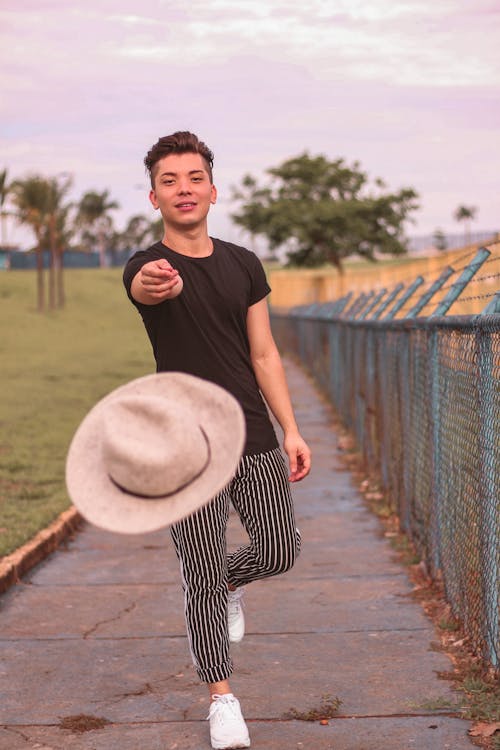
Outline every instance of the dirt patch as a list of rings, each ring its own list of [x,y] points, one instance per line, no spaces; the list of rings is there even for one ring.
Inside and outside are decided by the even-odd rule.
[[[317,721],[324,722],[336,716],[342,703],[341,699],[328,695],[323,695],[321,704],[317,707],[315,707],[301,711],[295,708],[291,708],[283,715],[283,719],[291,719],[303,721],[313,722]]]
[[[111,724],[111,722],[105,718],[82,714],[77,715],[73,715],[62,718],[59,724],[60,729],[65,729],[74,733],[82,733],[99,729],[101,729],[105,726]]]

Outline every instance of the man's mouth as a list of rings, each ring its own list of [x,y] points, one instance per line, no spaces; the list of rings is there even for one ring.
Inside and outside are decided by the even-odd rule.
[[[184,202],[177,204],[176,207],[181,210],[188,210],[194,208],[196,204],[193,202]]]

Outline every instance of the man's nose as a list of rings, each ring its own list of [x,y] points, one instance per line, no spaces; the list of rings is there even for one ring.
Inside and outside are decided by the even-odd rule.
[[[178,183],[178,189],[179,193],[184,194],[185,194],[190,192],[190,184],[189,180],[185,179],[180,179]]]

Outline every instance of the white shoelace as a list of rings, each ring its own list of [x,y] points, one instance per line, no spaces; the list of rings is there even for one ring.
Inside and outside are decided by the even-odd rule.
[[[239,608],[244,606],[243,601],[244,590],[242,586],[233,591],[231,589],[228,593],[228,612],[230,616],[239,612]]]
[[[227,706],[236,717],[237,700],[232,693],[220,695],[221,694],[213,694],[209,712],[209,715],[207,716],[207,720],[211,718],[222,706]]]

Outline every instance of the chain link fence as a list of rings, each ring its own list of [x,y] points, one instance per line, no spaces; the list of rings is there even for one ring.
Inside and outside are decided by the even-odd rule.
[[[499,613],[500,527],[500,314],[407,318],[363,319],[359,308],[354,319],[338,311],[343,305],[329,303],[293,309],[288,313],[271,312],[274,334],[280,350],[298,357],[333,403],[344,424],[354,432],[368,469],[380,474],[388,500],[432,575],[442,575],[446,596],[454,615],[460,620],[474,650],[487,663],[497,667],[500,659]]]

